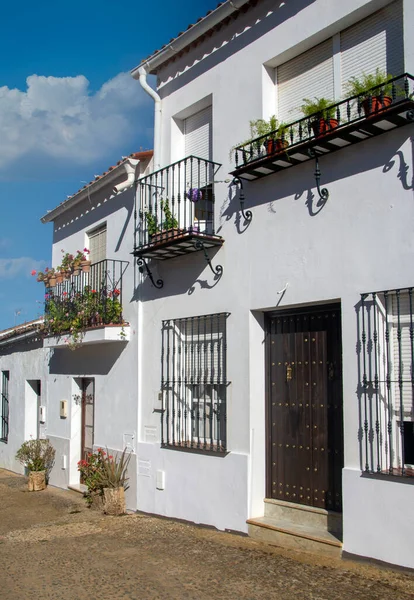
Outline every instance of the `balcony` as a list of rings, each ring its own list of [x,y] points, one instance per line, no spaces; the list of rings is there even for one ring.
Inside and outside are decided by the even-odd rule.
[[[214,192],[214,179],[220,164],[193,156],[189,156],[181,160],[140,179],[138,183],[138,195],[135,228],[134,249],[133,253],[140,265],[147,259],[166,260],[190,253],[222,245],[224,241],[221,236],[216,235],[214,216],[215,199]]]
[[[382,85],[373,87],[364,94],[347,98],[331,106],[321,113],[316,113],[288,125],[283,136],[276,140],[276,131],[235,147],[235,159],[236,167],[232,175],[240,179],[255,180],[302,163],[313,158],[330,153],[379,135],[413,122],[414,118],[414,79],[412,75],[405,73]],[[318,164],[315,175],[319,189],[319,169]]]
[[[108,259],[92,264],[83,271],[79,269],[73,271],[63,280],[46,288],[45,301],[45,313],[44,332],[46,336],[44,343],[44,347],[51,347],[68,346],[73,349],[82,344],[102,343],[129,340],[129,328],[123,319],[122,308],[123,278],[128,262]]]

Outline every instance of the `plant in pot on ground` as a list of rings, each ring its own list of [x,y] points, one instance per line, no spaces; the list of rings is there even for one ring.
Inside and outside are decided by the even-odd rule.
[[[312,99],[304,98],[301,106],[301,110],[304,116],[310,118],[310,127],[312,128],[313,132],[316,137],[323,135],[338,127],[338,120],[334,118],[336,109],[332,104],[332,100],[324,98],[318,98],[316,97]]]
[[[106,453],[103,449],[99,448],[96,452],[89,453],[86,458],[78,462],[78,470],[80,471],[82,480],[87,487],[87,491],[85,496],[89,505],[96,504],[96,498],[102,506],[105,513],[111,515],[120,515],[126,513],[125,497],[124,493],[128,488],[127,480],[128,482],[127,471],[131,454],[130,456],[125,448],[120,457],[116,456],[110,455],[107,448]]]
[[[28,469],[29,474],[28,491],[39,491],[46,488],[48,475],[54,464],[55,450],[47,439],[32,439],[23,443],[16,454],[16,459]]]
[[[346,89],[346,93],[350,96],[358,96],[358,106],[362,107],[366,117],[383,109],[392,104],[392,98],[390,95],[392,92],[392,85],[390,82],[393,76],[377,68],[375,74],[367,74],[363,72],[359,78],[354,76],[348,82]]]

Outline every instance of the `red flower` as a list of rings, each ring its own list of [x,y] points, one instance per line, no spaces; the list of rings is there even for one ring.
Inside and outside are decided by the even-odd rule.
[[[33,269],[31,272],[32,277],[33,276],[37,274],[36,270]]]
[[[120,290],[117,288],[115,288],[113,292],[114,297],[115,296],[119,296],[120,294]]]
[[[96,290],[91,290],[92,295],[93,294],[96,294],[97,293]]]
[[[65,290],[62,295],[65,296],[67,295],[67,293]]]

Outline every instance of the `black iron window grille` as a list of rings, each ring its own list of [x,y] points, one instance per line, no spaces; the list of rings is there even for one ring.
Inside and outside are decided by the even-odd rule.
[[[226,375],[226,323],[228,312],[209,315],[162,321],[162,350],[161,389],[163,400],[161,431],[162,446],[184,449],[195,449],[220,453],[226,452],[226,422],[227,418],[226,405],[227,382]]]
[[[8,439],[9,427],[9,371],[2,371],[1,403],[1,434],[0,441],[7,443]]]
[[[125,261],[106,259],[92,264],[87,272],[80,271],[76,274],[72,273],[66,280],[58,283],[52,287],[46,288],[45,301],[45,329],[47,334],[57,334],[69,331],[74,319],[82,321],[82,328],[95,327],[106,325],[115,325],[124,323],[122,311],[123,301],[123,276],[129,263]]]
[[[214,183],[215,173],[221,165],[195,156],[190,156],[181,160],[142,178],[138,182],[138,204],[135,216],[136,225],[135,229],[134,246],[136,250],[151,244],[155,244],[179,238],[186,234],[200,234],[206,236],[215,236],[214,209]]]
[[[414,319],[413,315],[414,297],[414,288],[409,288],[362,294],[359,319],[360,340],[358,346],[360,382],[359,386],[360,414],[360,436],[361,466],[363,471],[373,473],[384,473],[392,475],[414,476]]]

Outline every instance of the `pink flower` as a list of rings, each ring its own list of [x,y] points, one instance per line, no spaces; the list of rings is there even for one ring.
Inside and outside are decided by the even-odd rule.
[[[36,270],[33,269],[31,272],[32,277],[33,276],[37,274]]]
[[[83,251],[88,254],[90,254],[90,250],[86,248],[84,248]]]
[[[120,290],[116,288],[115,288],[113,292],[114,297],[115,296],[119,296],[120,294]]]

